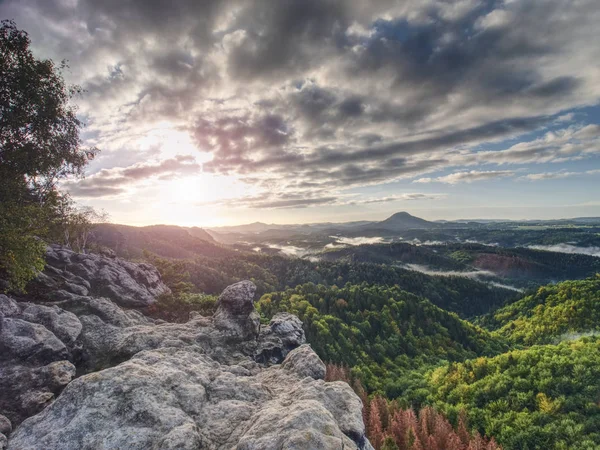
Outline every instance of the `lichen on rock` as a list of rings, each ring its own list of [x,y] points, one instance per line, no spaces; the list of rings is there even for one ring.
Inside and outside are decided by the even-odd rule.
[[[9,450],[57,450],[110,448],[145,449],[151,448],[172,449],[370,449],[362,420],[361,401],[346,383],[325,383],[325,365],[306,343],[301,321],[287,312],[276,315],[267,326],[261,326],[254,305],[256,287],[248,280],[227,287],[219,298],[217,311],[212,318],[193,314],[187,323],[177,324],[154,320],[129,307],[148,305],[164,288],[154,267],[96,255],[79,255],[57,246],[49,250],[50,267],[39,278],[35,295],[17,300],[0,295],[0,415],[0,447],[8,445]]]

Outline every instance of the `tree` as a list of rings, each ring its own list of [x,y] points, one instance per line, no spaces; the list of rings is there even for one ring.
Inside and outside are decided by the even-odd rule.
[[[73,202],[68,195],[64,195],[58,203],[57,212],[57,220],[52,231],[52,237],[66,246],[78,252],[85,253],[87,245],[96,224],[108,221],[109,217],[108,213],[104,211],[98,211],[91,207],[87,206],[79,206]]]
[[[62,196],[57,187],[57,182],[69,176],[81,177],[86,164],[96,155],[97,148],[84,149],[79,134],[83,124],[77,117],[75,108],[70,103],[70,99],[82,91],[78,86],[70,87],[66,85],[61,73],[66,66],[65,62],[56,65],[52,60],[36,60],[30,49],[30,39],[26,32],[18,29],[13,21],[2,21],[0,28],[0,180],[0,273],[8,282],[8,288],[21,289],[43,266],[44,242],[39,239],[48,236],[52,224],[60,219],[59,206]]]

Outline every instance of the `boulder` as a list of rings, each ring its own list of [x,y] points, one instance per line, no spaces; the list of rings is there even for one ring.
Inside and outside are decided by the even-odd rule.
[[[57,245],[52,245],[47,248],[46,259],[47,265],[44,271],[37,279],[32,290],[51,300],[57,300],[53,295],[54,291],[62,290],[80,296],[89,296],[107,297],[119,305],[126,307],[146,307],[153,303],[159,295],[170,292],[168,287],[163,283],[157,269],[149,264],[129,262],[123,259],[93,254],[87,254],[77,253],[65,247]]]
[[[46,364],[50,362],[67,359],[69,353],[64,343],[57,338],[52,332],[42,325],[28,322],[18,318],[0,316],[0,361],[8,361],[12,360],[21,362]]]
[[[5,317],[12,317],[20,314],[21,310],[16,301],[7,296],[3,294],[0,294],[0,315],[3,315]]]
[[[282,368],[293,372],[300,377],[309,377],[315,379],[324,379],[326,374],[326,367],[322,360],[318,356],[311,348],[309,344],[305,344],[291,351],[286,357],[282,364]]]
[[[5,450],[8,444],[7,436],[9,435],[12,430],[11,422],[4,416],[0,414],[0,450]]]
[[[260,327],[260,318],[254,308],[254,298],[256,290],[256,286],[250,281],[241,281],[226,288],[220,296],[217,302],[217,309],[213,317],[215,327],[226,332],[228,336],[242,340],[257,339]]]
[[[271,320],[268,326],[261,328],[259,341],[255,356],[255,361],[265,364],[277,364],[281,363],[290,351],[306,342],[304,331],[302,327],[302,323],[297,316],[287,313],[277,313]]]
[[[56,305],[50,306],[31,304],[23,304],[23,309],[19,317],[28,322],[42,325],[57,337],[68,347],[73,346],[82,330],[82,325],[76,315],[72,313],[60,308]]]
[[[76,369],[74,365],[68,361],[56,361],[43,366],[32,366],[9,364],[0,364],[0,403],[0,412],[9,418],[13,425],[18,425],[26,418],[38,413],[55,399],[56,395],[74,378]]]
[[[205,355],[200,347],[190,346],[184,348],[167,348],[141,352],[120,365],[81,377],[70,383],[55,402],[38,414],[24,421],[10,436],[9,449],[80,450],[102,448],[126,448],[132,450],[153,448],[170,449],[269,449],[273,448],[296,449],[368,449],[361,412],[362,403],[346,383],[330,383],[298,376],[295,372],[276,366],[265,368],[254,375],[242,368],[222,365]]]
[[[12,430],[12,426],[10,420],[6,417],[4,415],[0,415],[0,433],[5,435],[9,435]]]

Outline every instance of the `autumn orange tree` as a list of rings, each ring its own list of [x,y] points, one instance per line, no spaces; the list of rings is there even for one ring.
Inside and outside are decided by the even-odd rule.
[[[331,364],[327,364],[327,370],[326,381],[343,381],[350,384],[363,401],[363,417],[365,424],[367,436],[376,450],[500,450],[501,448],[494,440],[483,437],[477,432],[470,433],[465,413],[460,415],[457,426],[453,427],[449,420],[442,414],[429,406],[422,408],[417,412],[411,408],[401,408],[396,401],[390,401],[379,395],[367,396],[359,381],[352,376],[348,367]]]

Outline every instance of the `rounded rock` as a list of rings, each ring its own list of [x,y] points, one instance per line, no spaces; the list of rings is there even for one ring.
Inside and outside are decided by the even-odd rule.
[[[282,368],[293,372],[302,377],[310,377],[314,379],[324,379],[326,374],[326,367],[324,363],[308,344],[304,344],[288,353],[282,365]]]

